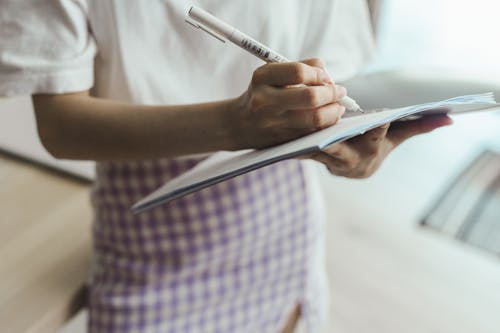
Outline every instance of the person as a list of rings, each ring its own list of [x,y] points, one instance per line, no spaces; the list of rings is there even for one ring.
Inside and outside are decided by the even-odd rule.
[[[334,175],[359,178],[371,176],[391,150],[410,137],[450,123],[447,117],[426,118],[382,127],[299,160],[284,161],[235,178],[138,215],[131,214],[130,205],[165,182],[189,170],[212,152],[267,147],[334,125],[346,110],[336,102],[346,94],[346,89],[333,82],[353,76],[374,50],[365,0],[192,1],[292,59],[309,59],[299,62],[265,65],[237,48],[223,47],[183,22],[189,6],[180,0],[122,1],[49,0],[27,1],[3,0],[0,13],[0,91],[1,95],[32,94],[40,139],[48,151],[57,158],[97,160],[96,179],[92,192],[94,256],[89,285],[89,332],[291,332],[297,329],[318,333],[326,311],[324,270],[321,266],[322,214],[314,172],[308,159],[322,162]],[[327,75],[326,66],[336,77]]]

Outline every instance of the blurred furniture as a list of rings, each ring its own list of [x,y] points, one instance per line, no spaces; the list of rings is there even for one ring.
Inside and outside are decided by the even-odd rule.
[[[423,219],[422,224],[436,231],[463,242],[484,250],[500,258],[500,151],[485,150],[476,158],[451,182],[450,186],[444,189],[443,193]]]

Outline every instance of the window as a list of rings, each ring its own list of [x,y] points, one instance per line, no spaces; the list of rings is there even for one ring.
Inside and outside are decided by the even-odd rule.
[[[445,0],[384,0],[380,18],[378,37],[379,53],[376,59],[376,68],[390,68],[413,65],[424,65],[441,66],[474,70],[488,71],[495,70],[500,73],[500,0],[481,0],[467,1]]]

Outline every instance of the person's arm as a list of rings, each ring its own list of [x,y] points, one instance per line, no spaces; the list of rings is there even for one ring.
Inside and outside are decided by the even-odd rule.
[[[80,93],[56,95],[37,95],[33,97],[39,135],[44,146],[55,158],[100,160],[137,159],[167,157],[225,149],[229,150],[238,149],[231,130],[231,117],[234,101],[230,100],[204,104],[172,106],[156,106],[138,105],[91,97],[85,92]]]
[[[92,97],[86,92],[57,95],[34,95],[33,99],[39,135],[46,149],[57,158],[98,160],[141,159],[169,157],[222,150],[235,150],[263,147],[283,142],[334,124],[345,109],[335,102],[345,95],[345,89],[325,84],[329,79],[321,69],[301,63],[267,64],[255,71],[250,87],[242,96],[234,99],[201,104],[169,106],[149,106],[124,103]],[[308,85],[304,87],[288,88],[298,84]]]
[[[255,72],[249,88],[243,95],[235,99],[202,104],[173,106],[149,106],[129,104],[89,97],[87,93],[59,95],[38,95],[33,97],[39,133],[43,144],[53,155],[60,158],[101,160],[157,158],[224,150],[235,150],[264,147],[286,141],[335,124],[346,109],[336,102],[347,94],[344,88],[323,84],[330,79],[324,75],[324,65],[319,59],[312,59],[301,63],[269,64],[261,67]],[[429,116],[417,120],[396,123],[389,128],[388,124],[347,141],[332,145],[322,152],[306,156],[325,164],[332,174],[353,178],[364,178],[373,174],[392,150],[406,140],[416,135],[428,132],[452,122],[447,116]],[[289,85],[305,84],[310,86],[290,88]]]

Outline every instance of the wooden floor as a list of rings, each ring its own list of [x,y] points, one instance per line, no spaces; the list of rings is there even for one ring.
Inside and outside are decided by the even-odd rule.
[[[55,332],[80,305],[83,300],[81,290],[87,274],[90,250],[90,225],[91,217],[88,196],[89,184],[39,167],[0,152],[0,327],[0,331],[12,333],[24,332],[37,333]]]
[[[381,332],[386,333],[496,333],[500,332],[500,258],[444,235],[418,225],[435,201],[465,166],[484,149],[500,150],[500,114],[462,115],[454,119],[454,125],[413,139],[399,147],[385,162],[377,174],[367,180],[353,180],[323,175],[325,197],[329,203],[327,234],[327,267],[330,277],[332,308],[331,327],[328,332],[357,333]]]

